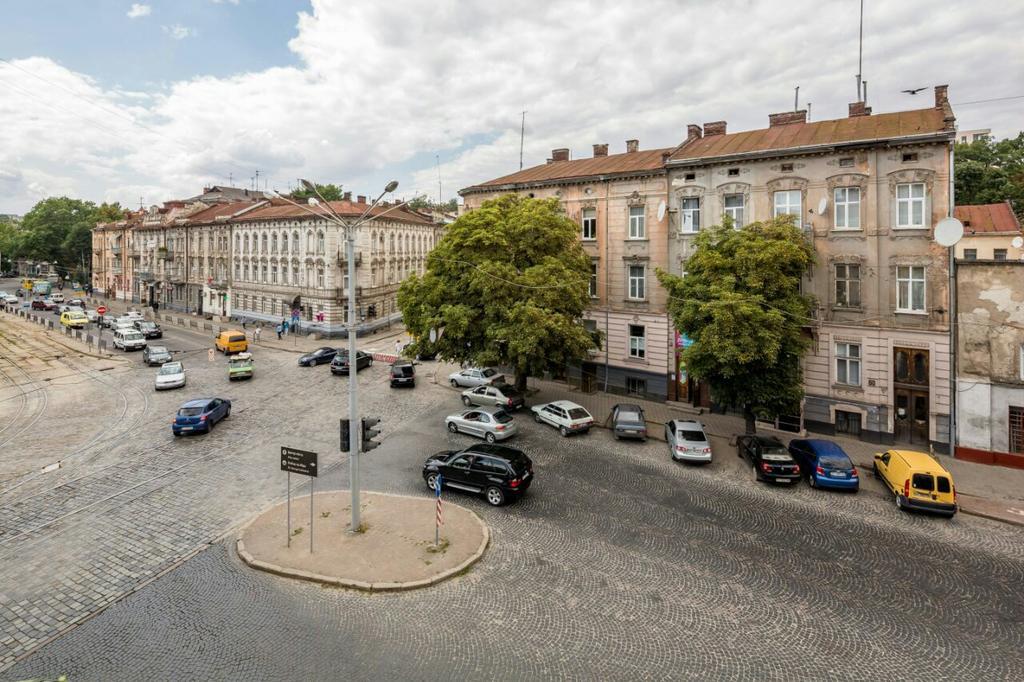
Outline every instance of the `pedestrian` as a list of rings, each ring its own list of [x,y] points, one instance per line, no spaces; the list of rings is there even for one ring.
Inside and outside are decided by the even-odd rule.
[[[396,357],[401,355],[402,345],[400,339],[396,339],[395,342],[395,353]]]
[[[243,330],[246,330],[246,324],[247,324],[245,319],[243,319],[242,322]]]
[[[280,340],[282,337],[283,323],[277,325],[276,330],[277,334],[277,338]]]
[[[261,328],[260,326],[256,326],[253,336],[254,340],[254,342],[258,343],[260,339],[261,332]]]

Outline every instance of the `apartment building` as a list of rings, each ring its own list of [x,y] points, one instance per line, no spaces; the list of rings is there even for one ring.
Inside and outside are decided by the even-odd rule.
[[[98,224],[92,231],[92,290],[98,295],[121,300],[131,300],[132,284],[134,277],[134,264],[131,255],[135,227],[141,222],[141,213],[130,213],[125,219],[113,222]]]
[[[964,236],[955,246],[957,260],[1020,260],[1024,255],[1024,233],[1009,201],[994,204],[972,205],[957,205],[954,210],[954,215],[963,224]]]
[[[817,300],[816,314],[805,325],[814,342],[804,361],[805,400],[793,417],[810,431],[845,434],[872,441],[948,451],[950,402],[950,332],[948,251],[933,241],[933,226],[952,211],[950,153],[955,137],[955,122],[945,86],[938,86],[932,108],[875,115],[862,101],[850,104],[848,118],[807,122],[805,110],[772,114],[767,128],[730,134],[724,121],[689,126],[686,140],[667,157],[669,218],[669,263],[673,272],[683,273],[697,232],[729,215],[739,225],[788,213],[813,242],[817,260],[803,285]],[[708,404],[708,389],[689,381],[676,392],[700,404]]]
[[[666,308],[666,293],[655,280],[655,269],[668,265],[668,240],[665,204],[667,197],[665,159],[670,149],[640,150],[638,140],[627,140],[625,153],[608,155],[608,144],[594,144],[592,158],[570,159],[569,148],[554,149],[547,163],[462,189],[465,210],[477,209],[484,201],[510,192],[537,198],[557,197],[569,217],[579,225],[581,243],[591,260],[589,285],[592,304],[585,316],[585,325],[605,336],[603,349],[594,349],[586,362],[567,369],[567,378],[588,390],[602,390],[657,399],[675,398],[671,390],[672,327]]]

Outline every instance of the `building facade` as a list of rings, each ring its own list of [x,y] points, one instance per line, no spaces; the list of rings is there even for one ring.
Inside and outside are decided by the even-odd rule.
[[[592,304],[583,319],[589,329],[603,333],[603,348],[593,350],[588,361],[566,370],[570,379],[586,390],[602,390],[657,399],[673,399],[671,369],[673,341],[672,327],[666,308],[666,292],[655,279],[655,269],[668,266],[668,241],[665,205],[667,188],[664,161],[669,149],[640,150],[637,140],[628,140],[625,153],[608,155],[608,144],[594,144],[591,158],[570,160],[568,149],[555,149],[548,163],[463,189],[464,211],[478,208],[484,201],[510,192],[537,198],[557,197],[568,216],[579,225],[580,240],[591,261],[589,289]]]
[[[92,231],[92,290],[98,295],[121,300],[131,300],[132,283],[134,278],[134,263],[131,257],[133,245],[134,230],[141,219],[141,214],[129,213],[127,218],[114,222],[99,224]]]
[[[1000,203],[979,205],[957,205],[954,214],[963,224],[964,236],[955,246],[956,258],[966,260],[1020,260],[1024,255],[1024,233],[1009,201]]]
[[[951,212],[951,151],[956,128],[944,85],[936,88],[933,108],[875,115],[861,101],[850,105],[849,118],[807,123],[805,110],[770,115],[768,128],[729,134],[723,121],[689,126],[687,138],[668,158],[670,236],[669,259],[672,272],[683,273],[697,232],[730,216],[738,225],[790,214],[812,242],[818,260],[802,285],[818,301],[815,313],[805,326],[814,343],[804,359],[805,400],[794,408],[793,424],[822,433],[843,433],[875,442],[900,443],[947,452],[950,435],[950,324],[948,251],[933,241],[933,227]],[[706,405],[707,392],[690,382],[679,394]]]

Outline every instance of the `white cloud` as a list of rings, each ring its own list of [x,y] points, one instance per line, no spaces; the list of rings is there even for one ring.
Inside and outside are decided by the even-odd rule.
[[[17,169],[27,180],[96,200],[117,199],[134,206],[142,189],[148,203],[195,194],[202,184],[228,180],[244,186],[256,170],[281,190],[298,176],[342,183],[356,193],[371,194],[394,174],[407,197],[418,186],[436,196],[438,152],[445,193],[518,170],[520,111],[527,109],[525,164],[543,164],[553,147],[571,147],[574,157],[591,155],[591,143],[610,142],[612,153],[624,151],[624,139],[639,138],[642,149],[673,146],[685,137],[686,124],[725,119],[730,131],[765,127],[769,113],[791,109],[796,84],[814,120],[843,117],[855,94],[857,3],[830,3],[826,12],[816,0],[796,0],[785,5],[729,0],[712,5],[654,0],[638,8],[614,1],[529,2],[512,14],[499,3],[441,1],[425,14],[410,0],[371,4],[312,0],[312,12],[299,14],[297,33],[289,44],[300,64],[219,78],[203,76],[153,89],[148,98],[113,86],[107,88],[44,57],[14,62],[87,98],[88,102],[0,63],[0,81],[9,86],[0,102],[0,169]],[[926,0],[867,5],[864,70],[875,113],[932,106],[931,90],[910,98],[899,90],[948,82],[953,103],[1024,93],[1024,57],[1017,40],[1024,31],[1024,10],[1008,11],[1002,4],[979,2],[935,12]],[[992,127],[999,136],[1018,133],[1019,104],[1012,101],[955,109],[962,128]],[[22,182],[0,181],[0,213],[26,210],[35,199]],[[1001,68],[990,68],[996,54]]]
[[[240,0],[210,0],[215,4],[226,4],[239,5]]]
[[[140,3],[133,3],[127,13],[127,16],[132,19],[144,17],[150,15],[152,12],[152,6]]]
[[[162,27],[165,33],[175,40],[182,40],[189,37],[193,37],[197,35],[196,29],[177,24],[174,24],[169,26],[166,25]]]

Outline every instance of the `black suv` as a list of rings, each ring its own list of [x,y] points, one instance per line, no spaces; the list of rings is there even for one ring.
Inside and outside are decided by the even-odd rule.
[[[533,479],[532,460],[521,451],[504,445],[481,443],[456,451],[442,451],[426,459],[423,470],[423,476],[430,490],[436,490],[437,478],[441,477],[443,486],[483,495],[488,503],[494,506],[500,506],[510,499],[516,498],[528,489]]]
[[[737,437],[737,455],[746,460],[752,466],[752,476],[755,481],[767,481],[775,483],[795,483],[801,481],[801,474],[799,466],[790,454],[786,447],[778,438],[755,435],[745,435]]]
[[[138,320],[134,322],[135,328],[141,332],[146,339],[162,338],[162,330],[160,326],[154,322]]]
[[[405,360],[397,360],[390,367],[390,387],[406,386],[415,387],[415,370],[412,362]]]

